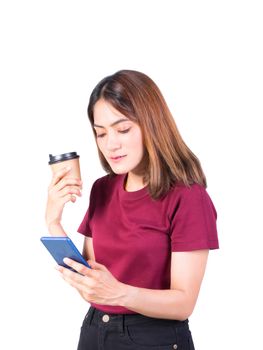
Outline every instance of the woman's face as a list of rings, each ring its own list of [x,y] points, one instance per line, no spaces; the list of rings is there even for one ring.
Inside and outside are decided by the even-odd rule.
[[[118,111],[109,103],[103,99],[98,100],[94,106],[94,128],[96,132],[97,144],[100,150],[114,173],[119,174],[125,174],[130,172],[136,174],[139,172],[143,158],[144,152],[144,148],[141,130],[139,126]]]

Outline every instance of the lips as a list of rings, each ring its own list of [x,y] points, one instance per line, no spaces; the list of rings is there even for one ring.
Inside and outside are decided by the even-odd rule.
[[[122,159],[127,156],[125,155],[119,155],[121,156],[110,157],[108,158],[112,161],[117,161]]]

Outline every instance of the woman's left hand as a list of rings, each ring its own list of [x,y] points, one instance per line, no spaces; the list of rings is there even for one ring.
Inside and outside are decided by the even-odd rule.
[[[105,266],[90,259],[88,262],[91,267],[91,269],[79,263],[68,258],[64,258],[64,263],[74,269],[77,273],[61,266],[57,267],[65,281],[78,290],[82,297],[88,302],[99,304],[117,306],[115,305],[122,306],[126,295],[128,286],[118,281]]]

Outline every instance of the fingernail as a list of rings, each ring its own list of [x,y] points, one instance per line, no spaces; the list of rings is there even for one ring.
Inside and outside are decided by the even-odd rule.
[[[63,262],[66,264],[70,263],[69,262],[69,259],[67,258],[63,258]]]

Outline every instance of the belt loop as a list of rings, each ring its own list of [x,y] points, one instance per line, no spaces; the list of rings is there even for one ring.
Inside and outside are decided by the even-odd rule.
[[[121,331],[123,334],[124,336],[125,332],[125,314],[122,315],[121,324]]]
[[[94,307],[90,307],[88,318],[89,318],[89,325],[91,325],[94,315],[95,311],[95,308]]]

